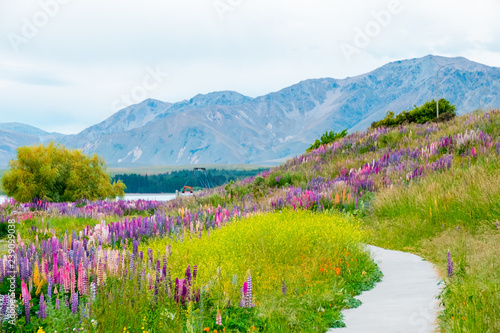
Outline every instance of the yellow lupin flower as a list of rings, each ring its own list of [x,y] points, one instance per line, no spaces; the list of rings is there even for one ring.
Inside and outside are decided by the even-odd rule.
[[[37,287],[40,282],[40,276],[38,264],[39,263],[35,262],[34,273],[34,282]]]

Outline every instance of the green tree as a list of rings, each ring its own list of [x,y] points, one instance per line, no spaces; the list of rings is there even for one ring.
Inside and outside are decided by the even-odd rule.
[[[320,138],[320,140],[316,139],[314,143],[306,150],[308,152],[318,148],[322,145],[325,145],[340,139],[348,135],[347,130],[348,129],[346,129],[341,132],[337,133],[336,134],[333,130],[331,131],[326,131]]]
[[[111,183],[111,178],[106,172],[106,168],[103,159],[94,154],[90,157],[84,154],[79,150],[70,150],[62,146],[51,143],[47,145],[29,146],[17,148],[17,158],[9,162],[10,170],[5,173],[1,181],[3,188],[7,195],[20,202],[28,202],[36,198],[53,202],[75,201],[81,199],[93,200],[111,198],[124,195],[125,185],[120,181]]]
[[[371,125],[372,128],[383,127],[392,127],[401,125],[407,123],[415,123],[424,124],[431,121],[437,122],[442,121],[447,121],[455,117],[456,115],[455,111],[456,109],[455,105],[451,105],[450,102],[445,99],[439,99],[439,106],[440,114],[437,118],[436,105],[436,100],[429,101],[419,107],[415,106],[411,111],[406,110],[395,116],[394,112],[390,111],[387,112],[385,118],[377,122],[373,122]]]

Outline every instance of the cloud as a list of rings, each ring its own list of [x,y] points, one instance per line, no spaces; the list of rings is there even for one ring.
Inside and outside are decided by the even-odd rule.
[[[147,97],[173,102],[216,90],[235,90],[250,96],[259,96],[309,78],[322,77],[342,78],[367,72],[390,61],[427,55],[464,56],[491,66],[500,66],[500,25],[496,24],[496,13],[500,12],[500,3],[496,0],[477,0],[472,4],[463,0],[364,0],[348,1],[312,0],[307,2],[295,0],[189,0],[182,1],[138,0],[55,0],[21,1],[8,0],[0,4],[0,106],[3,121],[27,122],[47,130],[61,129],[77,131],[103,120],[116,111],[114,102],[142,85],[149,68],[160,67],[171,74],[154,89],[146,89]],[[344,44],[354,45],[358,33],[372,28],[373,37],[348,60],[340,46]],[[380,15],[389,10],[394,1],[399,1],[400,10],[381,22]],[[8,37],[14,34],[25,38],[26,43],[19,43],[16,50]],[[24,34],[31,23],[35,27],[28,39]]]

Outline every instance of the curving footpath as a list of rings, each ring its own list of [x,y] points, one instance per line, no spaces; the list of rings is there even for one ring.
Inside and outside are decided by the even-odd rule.
[[[375,261],[384,275],[381,282],[377,283],[372,290],[364,292],[356,298],[363,302],[359,308],[343,310],[345,328],[331,329],[327,332],[350,333],[420,333],[433,332],[437,330],[437,316],[440,309],[438,297],[442,289],[442,285],[433,265],[416,255],[398,251],[388,250],[368,245]]]

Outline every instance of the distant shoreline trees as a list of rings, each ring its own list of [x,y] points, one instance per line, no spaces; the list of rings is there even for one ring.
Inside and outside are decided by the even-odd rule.
[[[437,108],[435,100],[429,101],[419,107],[415,106],[412,110],[406,110],[397,115],[395,115],[393,111],[388,111],[385,118],[377,122],[371,123],[371,128],[386,127],[392,127],[412,123],[424,124],[431,121],[438,122],[447,121],[453,119],[456,115],[456,106],[450,104],[450,102],[445,99],[439,99],[439,109],[440,113],[438,118],[436,110]]]
[[[179,170],[166,173],[153,175],[133,174],[118,174],[113,176],[112,181],[121,181],[127,186],[126,193],[175,193],[176,190],[181,190],[185,185],[200,189],[201,185],[193,174],[193,170]],[[212,186],[219,186],[230,182],[235,181],[256,175],[266,170],[266,168],[260,168],[262,169],[246,170],[208,169]]]
[[[111,177],[107,174],[104,160],[95,154],[91,157],[84,154],[79,150],[70,150],[61,145],[51,143],[47,145],[29,146],[17,148],[17,158],[9,162],[10,169],[2,177],[1,182],[6,195],[20,202],[29,202],[36,198],[52,202],[71,202],[83,199],[93,200],[111,198],[124,195],[125,185],[120,181],[111,183]]]

